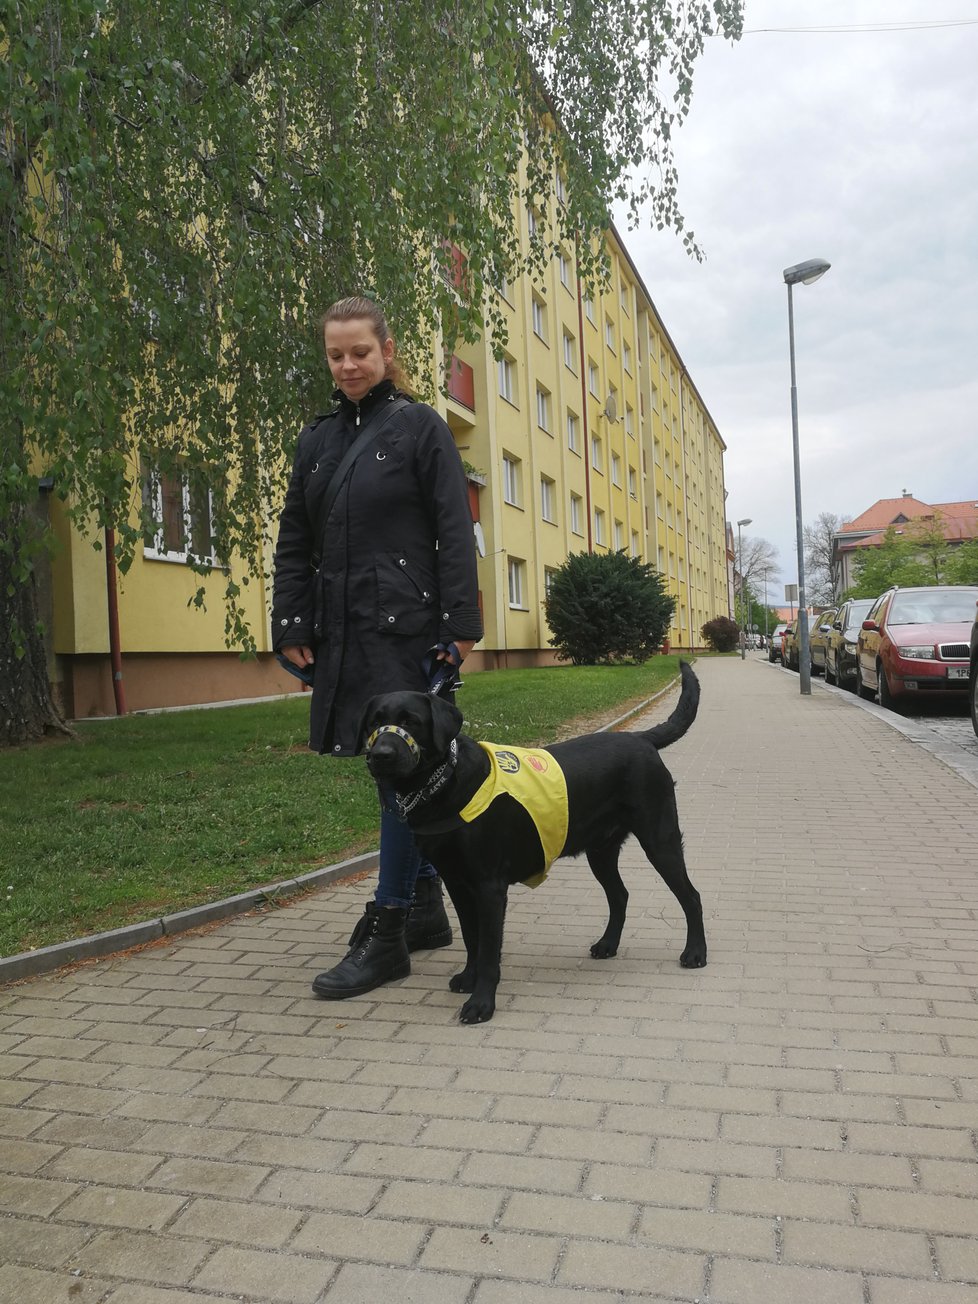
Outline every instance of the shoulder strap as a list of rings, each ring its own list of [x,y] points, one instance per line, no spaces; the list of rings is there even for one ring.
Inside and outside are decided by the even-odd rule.
[[[324,531],[338,493],[356,460],[365,452],[371,441],[397,412],[409,404],[410,400],[402,396],[392,400],[370,418],[341,460],[324,494],[321,509],[321,524]]]

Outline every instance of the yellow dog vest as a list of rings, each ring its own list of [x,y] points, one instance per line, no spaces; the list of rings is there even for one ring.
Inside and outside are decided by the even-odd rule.
[[[551,754],[542,750],[500,746],[492,743],[480,742],[490,761],[490,774],[459,815],[464,822],[472,822],[487,810],[496,797],[507,794],[514,798],[530,815],[537,830],[544,858],[544,870],[523,881],[530,887],[537,887],[545,878],[553,862],[560,854],[566,842],[568,826],[568,810],[566,781],[559,764]]]

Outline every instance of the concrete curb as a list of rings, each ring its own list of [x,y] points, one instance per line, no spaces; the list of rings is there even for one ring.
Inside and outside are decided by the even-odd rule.
[[[358,873],[377,869],[379,852],[373,851],[309,873],[251,890],[241,894],[150,920],[0,959],[0,985],[49,972],[82,960],[98,958],[145,943],[158,940],[286,898],[305,890],[348,878]]]
[[[49,972],[82,960],[98,958],[142,944],[178,934],[267,904],[272,905],[299,892],[348,878],[360,872],[378,869],[379,851],[372,851],[330,866],[326,866],[306,874],[250,890],[234,896],[135,924],[0,959],[0,985]],[[680,677],[676,676],[661,690],[595,732],[612,731],[647,709],[675,687]]]

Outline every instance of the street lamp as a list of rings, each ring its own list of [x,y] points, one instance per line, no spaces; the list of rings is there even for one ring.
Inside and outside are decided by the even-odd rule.
[[[795,284],[809,285],[818,280],[831,266],[825,259],[811,259],[783,270],[783,278],[787,287],[791,389],[791,405],[796,519],[796,537],[798,580],[798,614],[800,690],[802,695],[811,695],[811,668],[807,600],[805,588],[804,552],[797,405],[792,289]]]
[[[739,565],[741,588],[741,607],[743,613],[744,601],[744,581],[741,527],[752,523],[752,518],[744,518],[737,521],[738,535],[738,543]],[[746,646],[743,628],[741,631],[741,650],[742,660],[745,660],[746,654]]]

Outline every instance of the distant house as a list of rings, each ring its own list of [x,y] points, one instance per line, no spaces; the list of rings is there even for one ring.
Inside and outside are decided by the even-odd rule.
[[[924,503],[904,490],[901,497],[880,500],[852,521],[841,525],[833,536],[832,575],[835,594],[842,594],[855,583],[855,563],[862,550],[883,545],[886,532],[891,526],[900,534],[902,527],[917,523],[940,526],[949,544],[956,545],[978,538],[978,500],[933,504]]]

